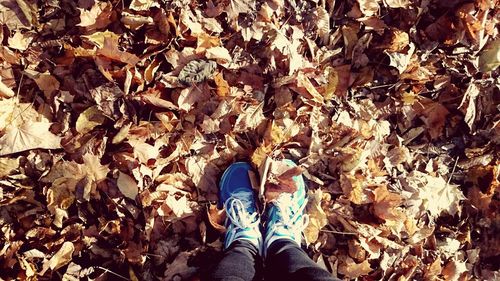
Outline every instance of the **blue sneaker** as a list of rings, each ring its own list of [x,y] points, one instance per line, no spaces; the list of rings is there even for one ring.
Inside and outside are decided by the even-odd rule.
[[[228,248],[235,240],[245,240],[249,241],[256,246],[261,253],[263,241],[260,229],[260,218],[256,206],[254,194],[248,173],[252,168],[249,163],[242,162],[238,162],[229,166],[225,171],[220,181],[220,200],[226,212],[226,234],[224,244],[224,249]]]
[[[302,175],[293,177],[293,181],[297,183],[298,189],[293,193],[281,193],[276,200],[271,201],[268,207],[267,216],[266,233],[264,243],[264,255],[267,251],[273,242],[279,239],[288,239],[294,241],[300,246],[302,241],[302,233],[308,223],[309,219],[307,215],[304,215],[304,211],[307,203],[305,183]],[[285,158],[284,162],[291,166],[298,166],[292,161]]]

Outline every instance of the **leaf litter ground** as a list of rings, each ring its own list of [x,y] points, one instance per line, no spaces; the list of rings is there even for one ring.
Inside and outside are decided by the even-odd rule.
[[[1,3],[0,53],[0,279],[77,280],[86,278],[100,280],[199,280],[220,256],[223,213],[217,210],[217,182],[223,170],[235,160],[249,161],[261,172],[250,176],[263,200],[280,193],[294,190],[290,177],[302,172],[309,186],[309,225],[305,232],[308,254],[336,276],[346,279],[381,280],[492,280],[499,277],[499,160],[500,122],[498,0],[452,1],[385,0],[313,1],[256,0],[170,1],[136,0],[129,1],[7,0]],[[288,171],[275,161],[284,158],[293,159],[300,167]]]

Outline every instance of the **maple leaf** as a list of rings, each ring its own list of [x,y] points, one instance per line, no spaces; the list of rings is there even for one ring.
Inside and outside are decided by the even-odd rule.
[[[422,216],[425,212],[429,212],[430,217],[434,219],[445,212],[451,215],[454,215],[460,211],[459,202],[465,198],[462,192],[458,188],[459,186],[446,182],[442,177],[436,177],[417,171],[413,171],[406,179],[406,183],[405,185],[412,194],[408,199],[407,202],[410,206],[412,213],[417,217]]]
[[[56,149],[61,148],[61,137],[57,136],[48,130],[53,123],[39,122],[34,122],[28,123],[28,122],[18,127],[8,126],[5,130],[5,134],[0,139],[0,156],[2,156],[28,150],[40,148],[43,149]]]

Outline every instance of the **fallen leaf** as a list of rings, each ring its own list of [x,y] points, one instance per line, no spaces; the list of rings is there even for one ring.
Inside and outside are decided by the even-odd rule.
[[[48,130],[53,123],[39,122],[32,122],[30,123],[26,123],[18,127],[10,126],[5,129],[5,134],[0,139],[0,156],[2,156],[28,150],[40,148],[43,149],[56,149],[61,148],[61,137],[55,135]]]
[[[242,132],[248,130],[255,129],[265,120],[265,116],[263,115],[263,111],[264,101],[256,105],[250,105],[243,109],[240,113],[235,123],[234,128],[234,132]]]
[[[487,72],[495,70],[499,65],[500,67],[500,37],[495,40],[490,42],[482,51],[479,56],[479,67],[482,72]]]
[[[75,249],[75,248],[72,242],[68,241],[64,242],[60,249],[52,256],[48,262],[50,269],[55,270],[56,270],[67,264],[72,260],[72,256]]]
[[[308,204],[306,209],[309,217],[309,223],[304,231],[305,238],[308,243],[314,243],[318,239],[320,230],[328,224],[328,220],[327,216],[325,212],[321,206],[321,202],[323,197],[323,193],[320,189],[316,190],[308,190]]]
[[[0,157],[0,179],[8,175],[13,171],[19,167],[19,159],[17,158],[12,158]]]
[[[354,279],[359,277],[365,275],[369,274],[372,270],[368,261],[369,260],[365,260],[359,264],[355,262],[354,261],[351,257],[347,257],[344,261],[344,262],[339,265],[338,272],[350,279]]]
[[[206,58],[215,60],[220,64],[224,64],[232,61],[232,58],[227,49],[219,46],[220,47],[212,47],[206,50]]]
[[[432,219],[439,216],[444,212],[454,215],[460,211],[459,202],[465,198],[463,194],[458,188],[458,186],[447,182],[441,177],[436,177],[417,171],[413,171],[412,174],[406,177],[407,187],[415,192],[411,196],[407,201],[411,206],[412,212],[416,215],[416,219],[428,211]]]
[[[361,11],[362,11],[365,16],[372,16],[377,14],[379,10],[380,6],[379,8],[378,0],[357,0],[358,3]]]
[[[76,129],[78,133],[84,134],[89,132],[95,128],[95,127],[103,124],[106,119],[105,117],[96,105],[91,107],[90,107],[80,114],[76,122]]]
[[[388,7],[393,8],[406,8],[411,4],[410,1],[411,0],[384,0],[384,2]]]
[[[98,49],[97,54],[104,56],[110,59],[122,62],[132,66],[138,63],[141,60],[135,55],[118,49],[119,44],[117,38],[105,37],[103,47]]]
[[[126,174],[119,171],[119,175],[117,181],[117,185],[120,191],[124,196],[133,200],[135,200],[136,197],[139,191],[139,188],[136,182],[133,178]]]
[[[13,97],[15,94],[15,92],[2,82],[1,77],[0,78],[0,96],[3,97]]]

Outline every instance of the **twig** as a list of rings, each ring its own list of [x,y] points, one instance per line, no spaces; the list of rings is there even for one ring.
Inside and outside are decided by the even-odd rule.
[[[447,182],[445,187],[447,187],[449,184],[455,172],[455,168],[456,169],[459,158],[459,157],[458,155],[455,161],[454,168],[453,166],[452,172]]]
[[[110,273],[125,280],[130,280],[130,279],[124,276],[114,272],[110,270],[100,266],[94,266],[94,268],[97,268],[103,270],[108,273]]]
[[[320,230],[321,232],[332,233],[336,234],[349,235],[357,235],[355,236],[359,235],[357,233],[349,232],[344,232],[329,230]]]

